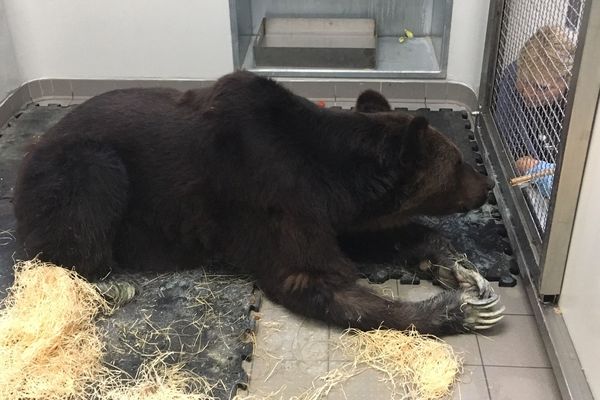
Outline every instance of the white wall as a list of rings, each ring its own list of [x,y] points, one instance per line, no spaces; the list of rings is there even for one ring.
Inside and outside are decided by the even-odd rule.
[[[0,103],[8,94],[8,93],[17,88],[23,83],[16,59],[11,35],[8,27],[4,4],[4,0],[0,0]]]
[[[233,70],[233,65],[228,0],[106,0],[102,1],[90,0],[4,0],[5,7],[23,80],[46,78],[185,78],[193,79],[214,78]],[[478,93],[486,30],[489,0],[454,0],[448,66],[448,81],[462,82]]]
[[[24,79],[29,80],[47,77],[60,78],[215,78],[233,69],[228,1],[222,0],[44,0],[4,0],[19,65]]]
[[[582,187],[577,210],[573,234],[568,255],[567,266],[560,299],[560,307],[592,391],[596,399],[600,399],[600,346],[598,342],[600,335],[600,258],[598,253],[600,246],[600,213],[598,209],[600,202],[600,105],[597,110],[588,157],[586,164]]]
[[[447,80],[467,84],[478,96],[483,60],[483,55],[487,25],[489,5],[489,0],[454,0],[453,5],[447,76]]]

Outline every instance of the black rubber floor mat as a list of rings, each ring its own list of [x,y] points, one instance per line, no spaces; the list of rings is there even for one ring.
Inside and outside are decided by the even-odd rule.
[[[241,363],[252,355],[252,346],[248,340],[248,333],[254,329],[254,321],[249,313],[257,301],[253,282],[217,266],[206,266],[206,268],[167,274],[128,274],[114,277],[132,282],[139,292],[132,301],[116,311],[112,316],[102,318],[97,322],[105,330],[107,339],[107,360],[133,376],[142,361],[158,353],[171,352],[167,362],[184,362],[186,369],[205,377],[210,381],[222,381],[215,389],[214,394],[219,399],[230,399],[238,386],[247,384],[247,378]],[[73,107],[47,106],[35,106],[31,105],[13,117],[0,132],[0,298],[4,297],[6,289],[12,284],[14,259],[23,258],[14,240],[15,222],[11,202],[18,165],[28,145],[66,114]]]
[[[478,267],[483,276],[492,281],[498,281],[503,286],[515,286],[517,281],[512,274],[518,274],[518,269],[501,215],[496,205],[496,200],[491,193],[487,202],[481,209],[466,214],[435,218],[431,217],[419,218],[418,222],[436,229],[451,241],[458,252],[466,254],[470,261]],[[479,148],[466,112],[447,110],[432,111],[425,108],[415,111],[406,111],[414,115],[421,115],[427,118],[432,126],[450,137],[463,153],[465,160],[482,173],[487,174]],[[419,284],[419,277],[405,267],[394,262],[394,247],[393,238],[387,238],[389,245],[381,249],[377,256],[377,262],[371,263],[361,262],[360,270],[371,282],[382,282],[388,279],[398,279],[405,284]]]
[[[169,364],[184,364],[186,370],[204,377],[210,382],[222,382],[215,387],[213,395],[221,399],[227,399],[236,394],[236,389],[247,384],[247,377],[241,362],[250,359],[252,354],[251,332],[255,329],[254,320],[250,318],[250,310],[257,308],[253,283],[249,280],[212,266],[204,269],[172,273],[155,276],[141,273],[118,277],[133,283],[138,293],[130,303],[118,309],[114,315],[100,319],[99,325],[107,334],[107,362],[133,375],[143,361],[154,358],[158,354],[170,354],[164,361]]]

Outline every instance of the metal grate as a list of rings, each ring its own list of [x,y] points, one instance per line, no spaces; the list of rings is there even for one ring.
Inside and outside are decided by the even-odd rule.
[[[557,158],[563,137],[563,126],[574,57],[584,0],[534,0],[530,1],[506,0],[501,23],[498,53],[493,87],[491,111],[503,144],[512,161],[511,168],[516,179],[514,183],[522,186],[524,195],[540,232],[545,230],[550,198],[553,188],[553,174],[556,169]]]

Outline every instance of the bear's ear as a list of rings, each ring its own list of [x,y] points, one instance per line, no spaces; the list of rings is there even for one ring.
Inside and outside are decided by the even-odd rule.
[[[361,93],[356,102],[355,111],[365,113],[369,113],[384,112],[391,111],[391,107],[390,105],[383,95],[376,91],[370,89]]]
[[[427,119],[425,117],[421,116],[417,116],[413,118],[412,118],[408,126],[408,131],[417,132],[423,132],[429,127],[429,123]]]
[[[407,159],[406,161],[422,159],[424,150],[424,135],[429,126],[429,123],[427,119],[421,116],[417,116],[411,120],[404,134],[403,141],[404,154]]]

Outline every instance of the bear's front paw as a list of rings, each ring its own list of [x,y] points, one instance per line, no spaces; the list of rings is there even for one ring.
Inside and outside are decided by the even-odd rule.
[[[462,303],[460,308],[464,315],[463,325],[466,330],[482,330],[491,328],[497,324],[504,316],[505,307],[496,308],[495,306],[499,303],[500,298],[497,294],[493,293],[488,297],[482,298],[473,294],[473,291],[464,291],[461,297]]]

